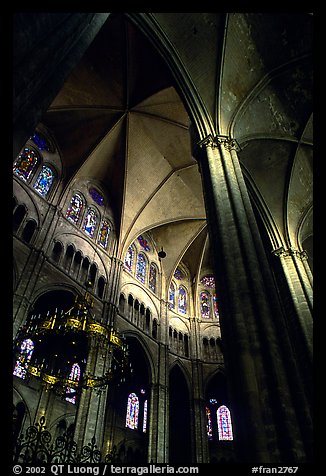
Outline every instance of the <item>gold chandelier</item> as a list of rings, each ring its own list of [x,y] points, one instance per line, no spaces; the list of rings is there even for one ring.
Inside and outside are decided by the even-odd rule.
[[[56,311],[42,320],[33,315],[18,337],[18,342],[22,342],[27,337],[41,342],[44,337],[49,344],[54,340],[57,345],[69,342],[74,344],[78,341],[90,343],[102,352],[103,358],[106,354],[110,358],[109,370],[99,376],[84,372],[81,378],[77,380],[70,378],[63,364],[50,368],[42,352],[38,352],[38,358],[28,360],[27,356],[22,355],[19,362],[24,365],[29,376],[39,379],[47,390],[52,390],[64,398],[68,388],[77,392],[84,388],[90,388],[100,392],[105,389],[111,380],[119,378],[122,383],[125,379],[125,375],[128,370],[132,372],[131,366],[128,362],[128,351],[124,336],[119,334],[111,325],[106,325],[96,320],[95,316],[90,313],[94,303],[93,299],[87,289],[87,282],[84,296],[76,296],[73,306],[69,309],[60,313]],[[57,347],[48,360],[58,359],[64,361],[64,352],[59,356]],[[87,362],[88,355],[84,355],[84,362]]]

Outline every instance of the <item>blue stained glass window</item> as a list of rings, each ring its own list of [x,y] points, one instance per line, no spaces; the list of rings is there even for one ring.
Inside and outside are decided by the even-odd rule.
[[[176,268],[175,272],[174,273],[174,277],[179,280],[185,279],[183,278],[185,277],[183,272],[179,269],[181,268]]]
[[[126,424],[125,426],[131,429],[137,429],[138,427],[139,405],[139,400],[136,394],[135,393],[131,393],[128,397],[127,409],[126,420]]]
[[[175,286],[173,282],[170,283],[169,292],[169,305],[170,309],[174,309],[175,307]]]
[[[104,249],[106,249],[108,244],[108,240],[110,232],[110,227],[109,223],[105,220],[103,220],[99,231],[98,242]]]
[[[85,216],[84,221],[83,228],[86,234],[87,234],[91,237],[93,237],[97,223],[97,214],[95,210],[93,208],[89,207]]]
[[[145,256],[141,253],[138,254],[137,264],[136,275],[137,279],[143,283],[144,284],[145,283],[146,271],[146,260]]]
[[[224,405],[223,405],[218,408],[216,413],[217,417],[218,430],[219,440],[233,440],[233,435],[231,419],[231,415],[229,409]]]
[[[126,269],[130,272],[132,272],[133,261],[134,255],[134,250],[132,246],[132,244],[128,249],[126,253],[124,262]]]
[[[201,313],[201,317],[204,318],[209,318],[210,316],[210,295],[208,292],[204,291],[203,290],[200,294],[200,299]]]
[[[104,205],[104,198],[103,196],[96,188],[92,187],[91,189],[90,187],[89,193],[94,201],[99,205],[102,206]]]
[[[25,379],[27,371],[28,366],[32,356],[32,354],[34,350],[34,344],[32,340],[30,339],[26,339],[21,343],[20,353],[16,362],[15,365],[13,373],[16,376],[20,378]]]
[[[154,263],[151,263],[150,267],[149,278],[149,288],[155,293],[156,293],[157,277],[157,269]]]
[[[182,286],[179,287],[178,300],[178,309],[180,313],[186,314],[187,309],[186,296],[186,291],[184,287]]]
[[[78,383],[80,379],[80,368],[79,364],[75,363],[74,363],[72,367],[68,378],[71,382],[72,383]],[[73,387],[67,387],[66,392],[69,395],[64,399],[69,402],[75,404],[76,402],[76,390],[75,386],[71,386]]]
[[[29,179],[36,166],[38,161],[38,157],[34,151],[30,149],[25,147],[21,154],[19,155],[14,164],[13,170],[15,174],[25,181]]]
[[[47,141],[41,134],[37,133],[35,133],[31,138],[32,141],[37,145],[40,150],[44,150],[49,151],[49,147]]]
[[[49,166],[43,165],[41,171],[38,176],[36,181],[34,184],[34,189],[40,194],[44,197],[46,197],[52,185],[54,178],[54,174],[53,170]]]
[[[70,205],[67,210],[66,217],[71,221],[76,224],[77,224],[78,221],[83,207],[83,201],[81,196],[77,193],[72,197],[70,204]]]
[[[137,237],[139,238],[137,238],[140,244],[145,251],[150,251],[151,249],[146,239],[145,240],[141,234],[140,236]]]

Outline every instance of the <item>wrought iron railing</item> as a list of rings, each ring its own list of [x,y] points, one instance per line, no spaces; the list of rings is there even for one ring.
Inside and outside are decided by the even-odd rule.
[[[42,464],[49,463],[58,463],[62,464],[67,463],[83,463],[118,462],[116,451],[103,455],[96,445],[95,437],[92,438],[90,442],[79,450],[76,442],[73,440],[72,435],[69,431],[55,438],[51,434],[46,428],[45,423],[45,417],[43,416],[38,424],[28,427],[24,433],[20,434],[15,443],[13,458],[14,463]]]

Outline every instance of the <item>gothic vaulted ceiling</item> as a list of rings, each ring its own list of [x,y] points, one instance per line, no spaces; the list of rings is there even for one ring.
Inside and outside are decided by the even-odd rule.
[[[67,187],[81,178],[98,181],[106,190],[114,210],[122,255],[129,244],[142,232],[149,231],[158,248],[164,247],[167,256],[163,261],[165,276],[169,277],[180,259],[186,264],[194,278],[200,267],[210,268],[210,257],[201,180],[197,163],[192,155],[189,132],[191,108],[182,103],[183,92],[173,68],[168,69],[164,57],[164,47],[180,67],[207,122],[215,134],[231,135],[240,145],[239,157],[253,200],[269,223],[269,229],[273,231],[274,246],[298,246],[298,241],[308,243],[312,235],[312,14],[209,13],[155,13],[151,14],[111,14],[79,64],[73,70],[41,122],[52,132],[61,151]],[[159,54],[143,32],[145,24],[151,24],[161,37],[162,47]]]

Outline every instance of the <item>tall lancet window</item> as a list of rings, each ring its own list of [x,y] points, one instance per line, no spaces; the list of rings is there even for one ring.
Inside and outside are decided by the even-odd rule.
[[[180,313],[186,314],[187,310],[186,293],[186,291],[184,287],[182,286],[179,287],[178,300],[178,309]]]
[[[104,249],[106,249],[108,244],[108,240],[110,232],[110,227],[109,223],[105,220],[103,220],[99,231],[98,242]]]
[[[37,192],[45,198],[48,194],[51,188],[54,178],[54,173],[51,167],[44,165],[43,165],[41,170],[33,187]]]
[[[97,223],[97,214],[95,210],[91,207],[89,207],[85,216],[84,221],[83,228],[86,234],[93,238],[95,230]]]
[[[174,309],[175,307],[175,286],[173,282],[170,283],[169,292],[169,305],[170,309]]]
[[[201,317],[204,318],[209,318],[210,316],[210,294],[206,291],[202,291],[200,294],[200,299],[201,313]]]
[[[224,405],[223,405],[218,408],[216,412],[217,418],[218,430],[219,440],[233,440],[233,432],[232,427],[230,410]]]
[[[80,217],[83,206],[83,200],[81,196],[77,193],[76,192],[71,199],[70,204],[67,210],[66,214],[66,218],[73,222],[73,223],[77,224]]]
[[[28,366],[30,362],[34,348],[34,344],[32,340],[30,339],[25,339],[22,343],[20,349],[20,353],[16,362],[15,365],[13,373],[16,376],[20,378],[25,379],[27,371]]]
[[[130,393],[128,397],[127,409],[126,420],[126,424],[125,426],[131,429],[137,429],[138,427],[139,405],[139,400],[136,394],[134,393]]]
[[[74,363],[71,369],[68,380],[72,382],[70,383],[73,385],[73,383],[77,384],[79,382],[80,378],[80,368],[79,364],[75,363]],[[72,386],[71,387],[67,387],[66,392],[67,396],[66,397],[66,401],[67,401],[74,404],[76,403],[76,390],[75,386]]]
[[[138,254],[137,265],[136,276],[138,280],[144,284],[145,283],[146,271],[146,260],[145,256],[141,253]]]
[[[16,160],[14,164],[13,170],[15,174],[25,181],[29,179],[37,164],[38,158],[35,152],[28,148],[26,146]]]
[[[134,256],[134,249],[131,244],[128,249],[125,256],[124,264],[126,268],[129,272],[133,272],[132,271]]]
[[[155,264],[153,263],[152,262],[150,266],[149,277],[149,288],[155,293],[156,293],[157,281],[157,269]]]

